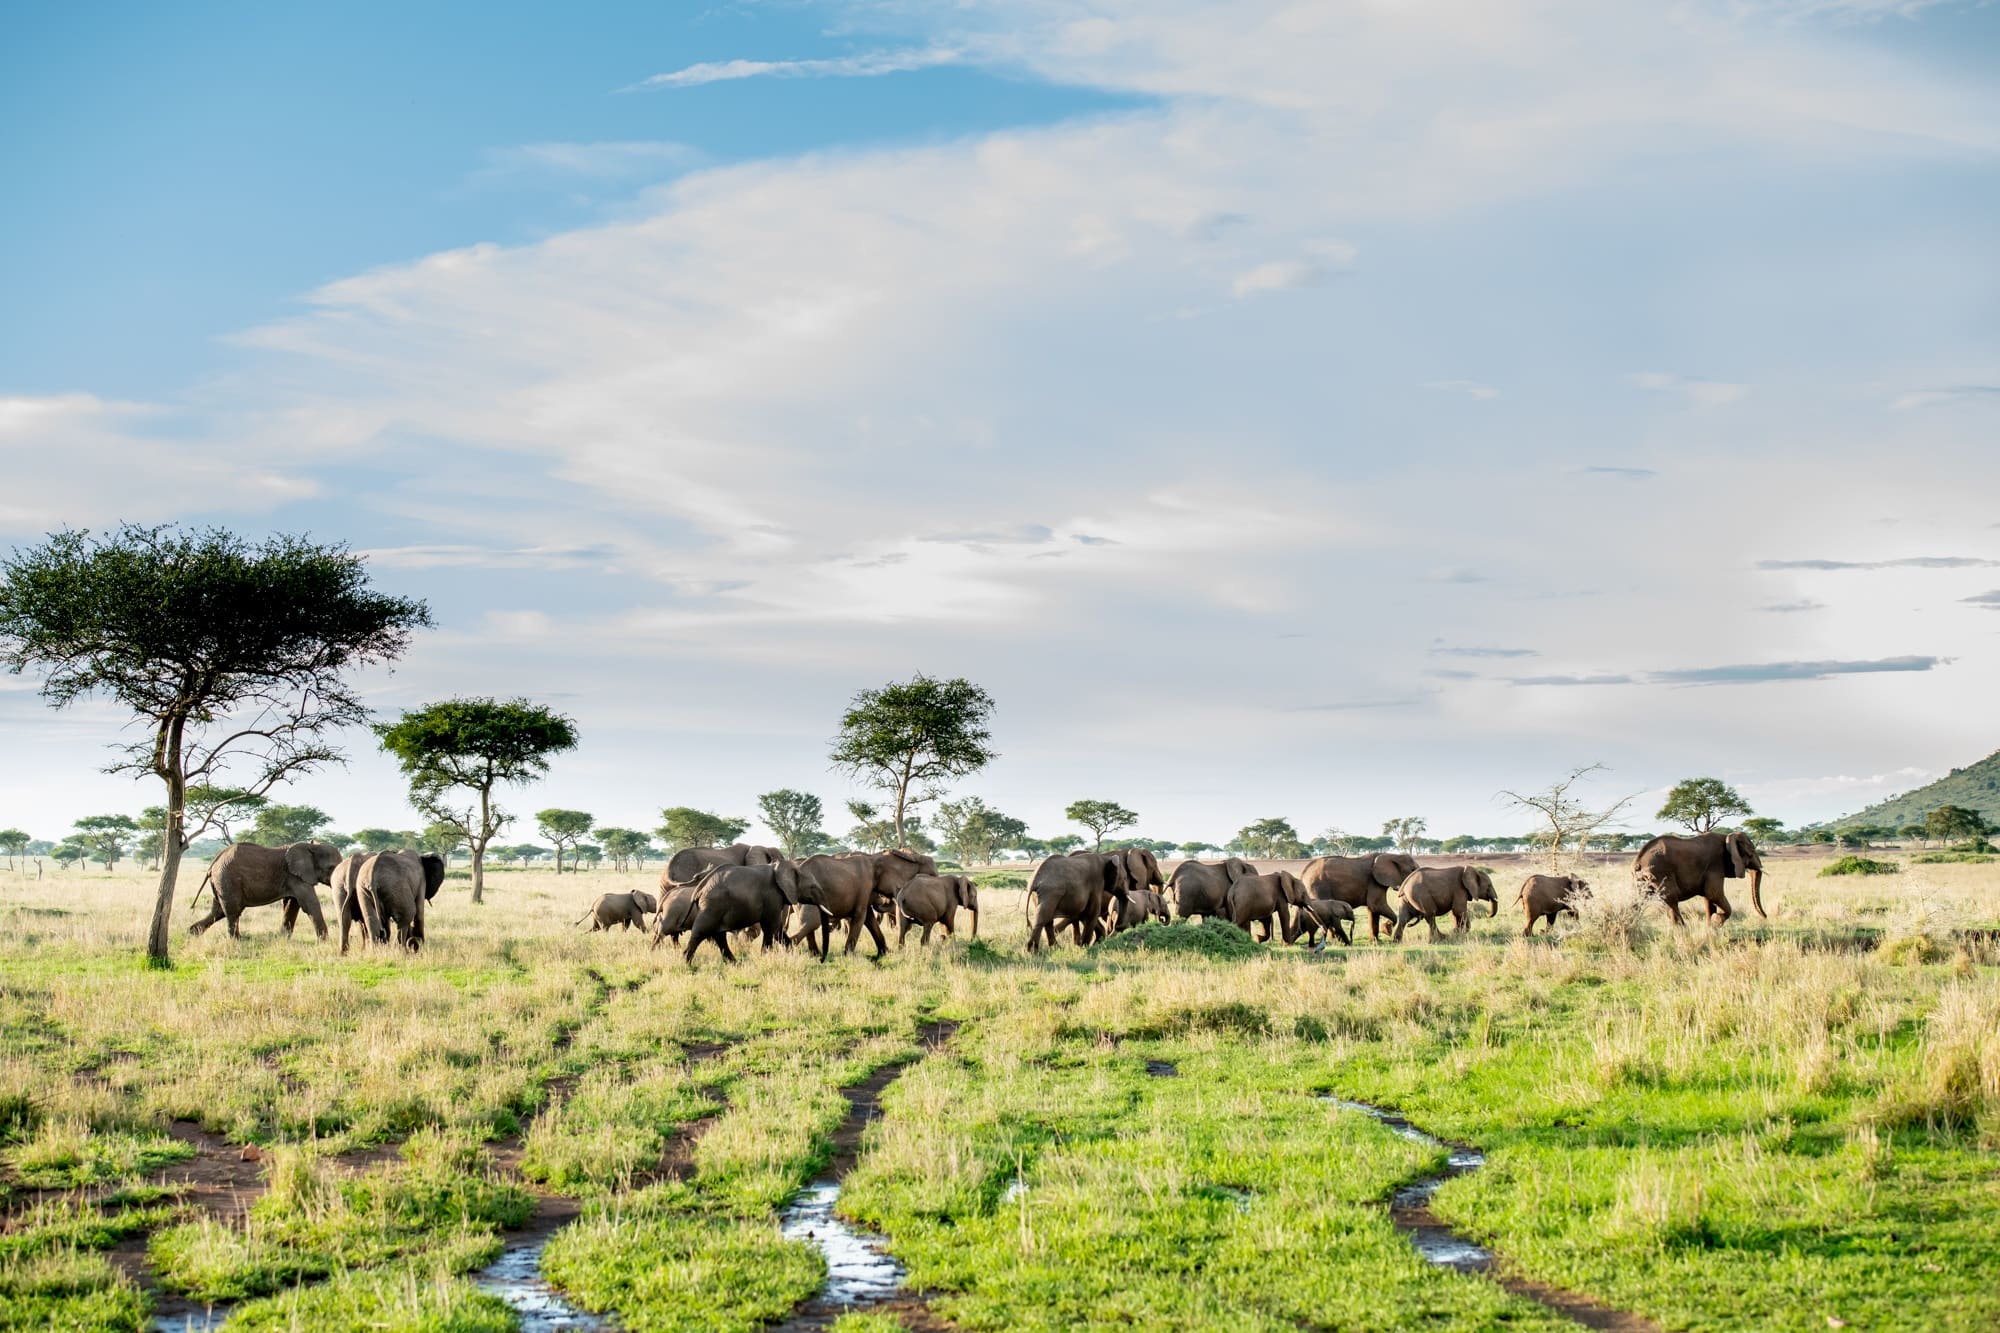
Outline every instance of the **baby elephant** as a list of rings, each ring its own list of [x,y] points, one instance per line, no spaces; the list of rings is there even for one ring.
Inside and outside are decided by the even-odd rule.
[[[1354,908],[1344,901],[1330,898],[1308,898],[1294,913],[1294,933],[1305,935],[1307,944],[1317,946],[1322,931],[1339,939],[1343,945],[1351,945]]]
[[[1525,905],[1526,924],[1523,932],[1524,936],[1532,935],[1534,926],[1541,918],[1546,918],[1549,926],[1553,930],[1558,913],[1566,913],[1576,919],[1575,901],[1590,896],[1590,885],[1578,877],[1532,874],[1523,883],[1516,899]]]
[[[645,917],[658,911],[658,903],[653,895],[644,891],[601,894],[576,925],[590,920],[592,933],[621,925],[628,930],[636,926],[643,931],[646,925]]]
[[[976,887],[971,879],[963,875],[915,875],[894,897],[893,912],[901,922],[897,942],[900,949],[913,926],[921,929],[920,944],[927,944],[933,927],[941,925],[947,937],[953,934],[956,912],[961,906],[971,913],[973,938],[978,935],[978,907]]]
[[[1170,910],[1163,895],[1156,890],[1140,889],[1129,892],[1124,898],[1116,900],[1113,931],[1123,931],[1152,920],[1167,922],[1171,920]]]
[[[1497,915],[1497,898],[1489,873],[1473,866],[1449,867],[1421,867],[1403,880],[1397,891],[1402,900],[1393,938],[1400,943],[1408,922],[1420,918],[1426,921],[1433,943],[1443,938],[1436,925],[1436,918],[1447,913],[1454,919],[1457,934],[1467,933],[1470,923],[1470,903],[1476,899],[1490,903],[1489,916]]]

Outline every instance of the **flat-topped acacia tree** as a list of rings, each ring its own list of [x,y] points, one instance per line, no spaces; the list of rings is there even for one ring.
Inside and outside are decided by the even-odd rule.
[[[836,767],[857,776],[892,799],[891,820],[897,845],[907,845],[911,807],[939,798],[943,782],[973,774],[997,757],[988,725],[995,703],[984,689],[963,678],[940,680],[918,673],[911,680],[857,692],[843,716],[830,756]]]
[[[551,755],[573,749],[579,741],[573,720],[525,699],[457,698],[427,705],[405,714],[399,721],[375,727],[383,748],[398,760],[410,785],[413,804],[429,818],[458,830],[471,854],[473,903],[483,902],[483,869],[488,844],[513,818],[493,801],[495,787],[535,781],[547,772]],[[457,807],[446,802],[452,790],[470,791],[477,800]]]
[[[167,788],[159,887],[147,943],[148,958],[166,963],[174,890],[183,851],[216,820],[218,806],[191,809],[189,794],[229,777],[236,796],[261,796],[276,784],[342,758],[326,737],[340,727],[367,720],[347,673],[401,656],[414,629],[431,624],[424,603],[372,591],[364,560],[343,547],[280,534],[256,544],[225,530],[126,525],[96,538],[82,530],[59,532],[0,561],[0,662],[17,674],[32,668],[42,675],[42,695],[58,709],[88,695],[110,695],[144,728],[108,771],[154,774]]]

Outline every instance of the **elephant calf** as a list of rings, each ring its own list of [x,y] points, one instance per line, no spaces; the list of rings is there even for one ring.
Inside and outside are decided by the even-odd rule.
[[[1115,920],[1112,927],[1113,931],[1124,931],[1151,920],[1171,921],[1171,912],[1164,896],[1160,891],[1149,889],[1135,889],[1117,903]]]
[[[1261,943],[1271,941],[1274,933],[1272,921],[1276,921],[1276,931],[1287,944],[1293,940],[1295,932],[1292,911],[1308,902],[1308,895],[1301,878],[1289,871],[1279,871],[1242,877],[1231,885],[1225,896],[1223,907],[1224,915],[1240,928],[1249,931],[1253,923],[1262,923]]]
[[[970,878],[963,875],[920,875],[913,878],[897,892],[894,898],[894,909],[901,920],[897,947],[902,947],[912,927],[921,928],[920,945],[928,944],[933,926],[942,926],[947,937],[953,934],[956,912],[961,906],[971,914],[973,938],[978,935],[978,907],[976,887]]]
[[[1545,918],[1552,930],[1559,912],[1577,918],[1574,902],[1590,895],[1590,885],[1577,877],[1533,874],[1525,879],[1517,896],[1517,902],[1524,904],[1526,920],[1523,935],[1530,936],[1538,920]]]
[[[1497,897],[1489,873],[1473,866],[1454,867],[1420,867],[1404,880],[1397,890],[1403,902],[1397,914],[1393,940],[1401,942],[1407,923],[1420,917],[1426,921],[1433,943],[1443,938],[1436,925],[1437,916],[1449,913],[1455,921],[1457,934],[1466,933],[1470,927],[1470,903],[1476,899],[1490,903],[1489,916],[1497,916]]]
[[[628,930],[636,926],[643,931],[646,926],[645,917],[659,911],[659,904],[652,894],[642,891],[623,893],[604,893],[597,898],[583,917],[577,921],[578,926],[590,920],[592,932],[607,931],[616,925]]]
[[[1304,935],[1306,944],[1316,947],[1319,943],[1319,935],[1324,932],[1338,938],[1343,945],[1352,945],[1352,927],[1355,917],[1353,906],[1340,900],[1324,898],[1309,898],[1294,912],[1294,935]]]

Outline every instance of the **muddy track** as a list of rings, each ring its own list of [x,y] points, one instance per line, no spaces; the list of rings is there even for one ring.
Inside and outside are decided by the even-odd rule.
[[[1327,1096],[1323,1099],[1367,1115],[1406,1140],[1429,1147],[1441,1147],[1449,1152],[1445,1168],[1399,1189],[1390,1201],[1390,1219],[1428,1262],[1460,1272],[1484,1274],[1511,1293],[1533,1301],[1583,1327],[1610,1333],[1662,1333],[1660,1326],[1644,1316],[1610,1307],[1581,1294],[1568,1291],[1504,1270],[1496,1253],[1455,1231],[1432,1211],[1429,1203],[1444,1182],[1480,1169],[1486,1161],[1483,1150],[1439,1138],[1419,1128],[1399,1113],[1367,1103]]]
[[[771,1333],[816,1333],[830,1328],[841,1315],[858,1310],[891,1315],[914,1333],[948,1333],[952,1326],[935,1315],[920,1295],[901,1290],[902,1269],[880,1252],[876,1239],[850,1230],[834,1216],[833,1205],[841,1182],[856,1163],[867,1126],[880,1116],[880,1097],[920,1056],[881,1066],[865,1082],[841,1089],[850,1109],[830,1140],[831,1156],[827,1166],[787,1209],[788,1232],[812,1239],[829,1257],[829,1283],[822,1293],[802,1303],[787,1320],[771,1327]],[[960,1027],[957,1021],[935,1020],[924,1025],[917,1035],[926,1055],[940,1049]],[[835,1263],[835,1245],[846,1255],[860,1255],[866,1270],[843,1279],[843,1267]],[[825,1240],[818,1233],[822,1227],[829,1235]]]

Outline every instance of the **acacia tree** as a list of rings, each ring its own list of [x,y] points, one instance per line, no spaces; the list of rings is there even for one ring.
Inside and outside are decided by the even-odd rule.
[[[1269,817],[1254,822],[1238,830],[1228,849],[1245,855],[1270,859],[1286,859],[1299,857],[1305,850],[1294,827],[1285,818]]]
[[[32,839],[30,833],[17,829],[0,829],[0,852],[7,856],[10,869],[14,868],[17,860],[25,854]]]
[[[283,846],[296,842],[307,841],[323,835],[331,823],[330,815],[318,808],[308,805],[267,804],[257,810],[253,824],[247,835],[249,840],[267,846]]]
[[[897,846],[907,845],[912,808],[941,797],[945,780],[969,776],[996,758],[988,725],[995,703],[984,689],[962,678],[936,680],[918,672],[911,680],[857,692],[843,716],[831,753],[832,763],[893,798],[890,818]]]
[[[1405,816],[1385,821],[1381,833],[1392,840],[1392,845],[1406,852],[1415,850],[1427,828],[1427,821],[1421,816]]]
[[[1138,814],[1114,801],[1083,799],[1072,802],[1064,811],[1066,818],[1089,829],[1094,837],[1093,850],[1101,851],[1104,839],[1113,832],[1136,825],[1139,818]]]
[[[633,859],[641,856],[650,846],[649,835],[639,831],[615,827],[606,827],[595,830],[595,835],[602,845],[604,853],[612,858],[615,870],[625,870]]]
[[[167,961],[174,888],[182,854],[214,821],[190,822],[189,789],[238,774],[237,791],[261,796],[276,784],[341,758],[325,737],[367,716],[345,673],[400,656],[413,630],[431,623],[424,603],[371,591],[363,559],[344,548],[281,535],[254,545],[227,531],[127,525],[95,539],[86,531],[63,531],[0,562],[0,662],[17,674],[33,667],[42,674],[42,696],[58,709],[88,695],[108,694],[131,712],[146,734],[127,745],[109,771],[153,774],[166,788],[166,822],[159,885],[146,951],[157,964]]]
[[[573,720],[524,699],[457,698],[427,705],[404,715],[398,722],[375,727],[383,748],[396,758],[410,784],[412,804],[428,817],[457,829],[472,854],[472,902],[483,902],[483,870],[486,851],[494,836],[513,819],[492,799],[497,786],[535,781],[547,772],[551,756],[575,748],[578,736]],[[454,790],[469,792],[476,798],[462,805],[450,804],[449,795]]]
[[[812,854],[828,841],[822,828],[823,806],[818,796],[792,789],[779,789],[758,796],[759,812],[766,826],[770,828],[788,858],[799,859]]]
[[[141,825],[130,816],[119,814],[86,816],[75,821],[73,839],[80,846],[86,849],[89,858],[98,860],[108,872],[126,852],[128,843],[141,831]]]
[[[939,804],[934,823],[943,846],[964,864],[990,864],[997,848],[1009,845],[1026,834],[1026,823],[989,806],[980,798],[975,796]]]
[[[750,826],[747,819],[724,817],[690,807],[670,807],[662,811],[662,825],[654,831],[669,855],[688,847],[724,846],[733,842]]]
[[[1676,821],[1696,834],[1708,832],[1721,822],[1734,817],[1751,815],[1752,809],[1734,789],[1720,779],[1705,777],[1680,781],[1671,789],[1656,817]]]
[[[594,817],[587,812],[550,807],[537,813],[536,818],[539,831],[553,844],[558,874],[563,873],[566,852],[577,845],[593,826]]]
[[[1579,767],[1541,791],[1523,793],[1504,789],[1498,797],[1512,806],[1539,816],[1543,826],[1530,837],[1533,843],[1546,849],[1551,873],[1564,874],[1566,856],[1581,857],[1591,839],[1623,816],[1634,796],[1623,797],[1604,807],[1592,807],[1572,792],[1576,785],[1593,774],[1606,770],[1600,762]]]

